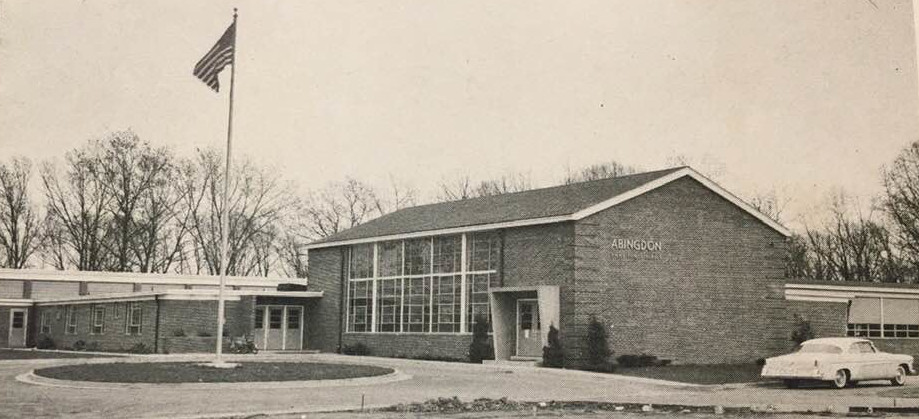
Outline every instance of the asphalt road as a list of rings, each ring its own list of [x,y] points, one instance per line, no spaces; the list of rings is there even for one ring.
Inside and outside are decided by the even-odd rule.
[[[894,399],[877,395],[891,387],[883,384],[864,383],[850,389],[811,388],[791,390],[775,385],[690,386],[632,377],[540,368],[522,368],[365,357],[351,357],[327,354],[297,355],[260,354],[242,358],[248,360],[269,360],[364,363],[391,367],[412,378],[396,381],[363,385],[307,387],[303,388],[271,388],[243,385],[189,389],[173,385],[144,386],[108,385],[92,388],[55,387],[18,382],[16,376],[44,366],[80,363],[111,362],[106,359],[21,360],[0,361],[0,417],[191,417],[269,413],[321,412],[359,409],[362,399],[367,408],[422,401],[433,398],[457,396],[464,401],[484,397],[529,401],[570,400],[668,404],[773,407],[779,411],[840,409],[850,406],[919,406],[919,399]],[[170,355],[135,357],[130,361],[175,361],[204,360],[208,357]],[[907,385],[919,387],[919,377],[910,377]]]

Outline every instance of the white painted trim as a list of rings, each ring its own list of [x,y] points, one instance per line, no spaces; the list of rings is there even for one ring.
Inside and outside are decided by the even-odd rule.
[[[382,236],[330,242],[318,243],[307,245],[305,249],[310,250],[329,247],[334,247],[383,241],[402,240],[407,239],[475,232],[490,230],[555,223],[567,221],[572,221],[571,216],[557,216],[519,220],[507,222],[483,224],[470,226],[443,229],[427,230],[423,231]]]
[[[399,240],[432,236],[475,232],[480,231],[548,224],[570,221],[577,221],[639,196],[684,177],[689,177],[699,182],[709,189],[786,237],[792,236],[791,231],[753,207],[708,178],[689,167],[684,167],[676,171],[594,205],[578,211],[569,215],[536,218],[443,229],[439,229],[338,241],[310,244],[306,246],[307,250],[393,240]]]
[[[37,270],[39,269],[10,269],[2,268],[0,272],[0,280],[67,282],[116,283],[157,285],[219,285],[219,277],[206,275],[184,275],[114,272]],[[276,287],[280,284],[297,284],[306,285],[308,280],[297,278],[265,277],[245,277],[233,276],[227,278],[227,286],[264,287]]]
[[[919,289],[911,288],[879,287],[851,286],[841,285],[785,284],[785,300],[797,301],[832,302],[846,303],[858,297],[867,298],[881,298],[902,299],[919,300]]]
[[[0,299],[0,306],[9,307],[29,307],[33,305],[34,301],[30,299]]]
[[[121,293],[117,294],[93,295],[41,301],[34,301],[34,305],[41,306],[93,303],[139,301],[153,300],[158,297],[163,300],[205,301],[216,300],[218,296],[218,290],[204,289],[196,290],[169,290],[153,292]],[[230,301],[238,301],[243,296],[286,297],[309,298],[321,298],[324,292],[318,291],[293,291],[289,292],[277,291],[234,290],[225,292],[226,298]]]

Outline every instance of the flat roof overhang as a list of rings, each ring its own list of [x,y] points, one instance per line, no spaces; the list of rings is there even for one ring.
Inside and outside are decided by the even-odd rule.
[[[63,282],[123,283],[130,284],[195,285],[202,285],[217,286],[220,282],[219,276],[203,275],[188,275],[145,273],[118,272],[78,271],[65,271],[34,269],[16,269],[0,268],[0,280]],[[264,287],[276,287],[281,284],[295,284],[306,285],[309,281],[299,278],[271,277],[251,277],[229,276],[225,278],[227,286]]]
[[[120,293],[114,294],[92,295],[59,299],[37,300],[31,300],[36,306],[62,305],[71,304],[153,300],[213,301],[218,300],[218,290],[204,289],[206,290],[170,290],[153,292]],[[224,290],[224,301],[237,301],[244,296],[257,296],[308,298],[320,298],[324,295],[322,291],[292,291],[288,292],[280,291],[234,290]]]

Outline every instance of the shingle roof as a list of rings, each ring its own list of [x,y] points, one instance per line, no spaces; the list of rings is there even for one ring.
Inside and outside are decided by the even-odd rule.
[[[412,207],[399,210],[312,243],[311,246],[322,244],[419,232],[502,223],[551,217],[569,216],[685,168],[679,167],[606,179],[477,198]]]

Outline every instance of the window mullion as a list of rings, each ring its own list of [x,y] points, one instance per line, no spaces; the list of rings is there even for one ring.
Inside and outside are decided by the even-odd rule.
[[[404,309],[405,303],[405,240],[401,240],[401,256],[399,272],[401,273],[402,278],[400,278],[400,314],[399,318],[400,320],[399,331],[404,333],[405,329],[404,325],[405,323]]]
[[[377,299],[378,295],[377,287],[378,267],[378,243],[374,242],[373,247],[372,274],[372,285],[371,316],[371,332],[378,332],[379,328],[378,327]]]
[[[468,297],[467,288],[467,254],[466,250],[467,246],[467,236],[465,233],[461,235],[461,256],[460,261],[461,265],[460,270],[461,281],[460,302],[460,333],[466,333],[468,329],[467,318]]]

